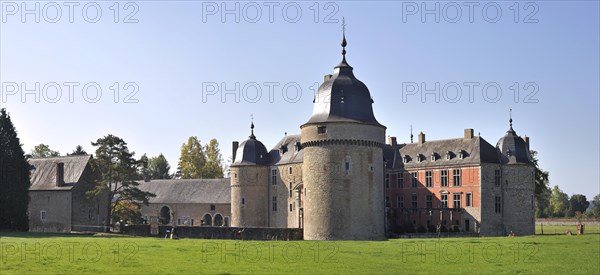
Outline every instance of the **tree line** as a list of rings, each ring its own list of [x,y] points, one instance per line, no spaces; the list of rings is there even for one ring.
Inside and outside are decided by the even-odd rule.
[[[119,220],[127,220],[131,222],[139,222],[141,218],[140,213],[141,205],[148,205],[149,199],[156,195],[138,189],[141,180],[181,178],[185,179],[200,178],[223,178],[223,162],[217,140],[213,139],[203,146],[198,138],[194,136],[190,137],[181,147],[181,154],[176,173],[170,173],[170,165],[162,153],[155,157],[148,158],[144,153],[139,159],[135,157],[135,152],[130,151],[126,142],[119,137],[109,134],[90,143],[96,148],[94,157],[89,164],[89,171],[87,179],[95,185],[86,195],[90,198],[96,197],[107,200],[107,215],[104,220],[107,226]],[[28,158],[40,158],[61,156],[60,152],[52,150],[49,145],[43,144],[36,145],[27,156],[23,150],[15,128],[8,113],[3,107],[0,112],[0,230],[17,230],[24,231],[28,230],[28,210],[31,167],[28,162]],[[88,155],[82,146],[78,145],[72,152],[65,155]]]

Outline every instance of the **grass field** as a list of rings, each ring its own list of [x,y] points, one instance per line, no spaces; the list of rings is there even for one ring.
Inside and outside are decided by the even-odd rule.
[[[504,273],[555,274],[600,274],[600,227],[590,227],[584,236],[567,236],[563,235],[481,238],[417,239],[396,239],[378,242],[348,241],[331,242],[325,241],[266,241],[262,242],[246,241],[183,239],[177,240],[99,235],[91,236],[58,235],[23,233],[3,233],[0,242],[1,274],[95,273],[100,274],[126,273],[130,274],[153,273],[270,274],[294,273],[311,274],[397,274],[432,273],[481,274]],[[565,230],[561,227],[555,229],[559,232]]]

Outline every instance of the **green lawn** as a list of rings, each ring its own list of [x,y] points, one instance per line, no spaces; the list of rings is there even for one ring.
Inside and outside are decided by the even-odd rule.
[[[544,235],[564,235],[567,231],[571,231],[573,235],[576,234],[577,225],[543,225],[543,231]],[[591,233],[597,234],[600,233],[600,225],[585,225],[584,234]],[[536,224],[536,234],[541,235],[542,233],[542,226]]]
[[[246,241],[183,239],[179,240],[133,237],[59,235],[3,232],[0,241],[1,274],[91,273],[102,274],[125,273],[184,273],[279,274],[283,273],[334,274],[448,273],[465,274],[522,273],[600,274],[600,234],[586,234],[582,236],[566,236],[562,235],[513,237],[429,239],[397,239],[379,242],[347,241],[332,242],[324,241],[266,241],[262,242]]]

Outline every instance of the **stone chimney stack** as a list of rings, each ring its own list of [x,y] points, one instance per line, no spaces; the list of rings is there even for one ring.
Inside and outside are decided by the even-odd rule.
[[[464,139],[472,139],[474,136],[474,130],[470,128],[468,128],[464,130]]]
[[[237,141],[233,141],[232,144],[232,163],[235,162],[236,154],[239,144],[239,142]]]
[[[418,136],[418,140],[419,144],[421,144],[425,143],[425,134],[422,132],[420,132]]]
[[[64,163],[60,162],[58,163],[56,163],[56,186],[59,187],[63,186],[65,185],[64,178]]]
[[[396,146],[397,144],[397,139],[396,137],[388,136],[387,143],[389,145]]]
[[[526,145],[528,151],[530,148],[530,146],[529,137],[525,136],[521,138],[524,140],[524,141]]]

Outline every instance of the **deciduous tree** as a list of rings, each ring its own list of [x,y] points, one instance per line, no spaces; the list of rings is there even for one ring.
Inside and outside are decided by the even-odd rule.
[[[204,172],[203,174],[204,178],[223,178],[222,157],[219,148],[218,149],[219,144],[216,139],[213,138],[205,147],[206,157],[207,155],[207,160],[204,166]]]
[[[581,194],[575,194],[570,197],[569,202],[569,207],[568,211],[567,216],[571,217],[575,216],[575,213],[579,211],[579,212],[584,213],[588,207],[589,206],[589,202],[587,200],[586,196]]]
[[[178,174],[180,178],[187,179],[194,179],[203,178],[203,169],[206,162],[206,157],[202,146],[199,140],[196,136],[192,136],[188,138],[187,143],[182,144],[180,157],[178,165]]]
[[[559,186],[558,185],[553,187],[550,202],[553,217],[565,217],[567,213],[568,207],[569,209],[569,199],[568,195],[560,190]]]
[[[60,152],[56,151],[50,149],[49,145],[41,144],[34,146],[34,148],[31,152],[32,157],[37,158],[53,157],[60,156]]]

